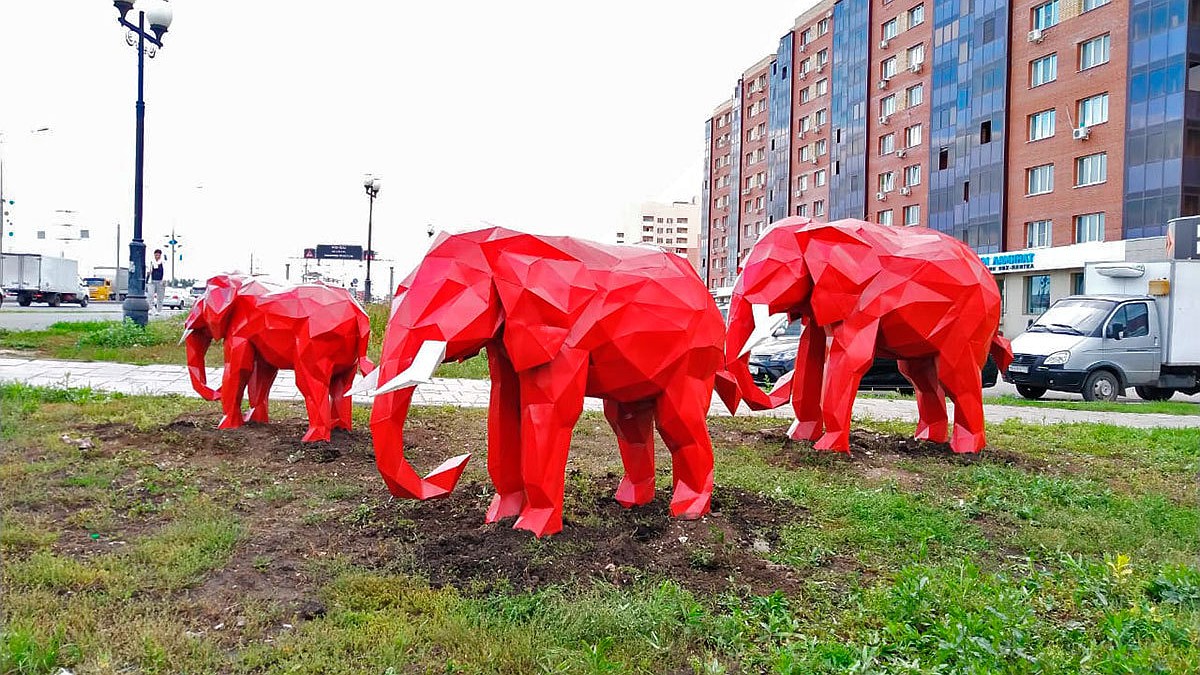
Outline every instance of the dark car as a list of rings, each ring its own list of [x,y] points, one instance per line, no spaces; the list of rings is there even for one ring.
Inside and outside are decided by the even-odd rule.
[[[772,337],[752,349],[749,361],[750,372],[757,383],[769,386],[794,368],[802,325],[798,320],[777,331]],[[912,384],[899,372],[894,359],[876,358],[868,372],[863,377],[859,386],[859,390],[895,390],[912,393]],[[986,388],[996,385],[999,373],[997,367],[990,355],[982,370],[982,386]]]

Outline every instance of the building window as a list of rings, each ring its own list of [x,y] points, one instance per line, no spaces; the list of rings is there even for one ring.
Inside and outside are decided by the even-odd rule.
[[[823,49],[816,54],[818,67],[822,67],[828,64],[829,58],[829,52],[828,47],[827,49]]]
[[[898,19],[893,18],[882,25],[882,34],[881,32],[882,39],[887,40],[894,39],[898,34]]]
[[[643,222],[654,222],[654,216],[650,215],[644,215],[643,218]]]
[[[892,78],[896,75],[897,69],[898,58],[894,56],[884,60],[881,65],[881,77],[884,79],[888,79]]]
[[[39,230],[38,229],[36,238],[40,240],[42,240],[46,239],[46,231],[44,230]]]
[[[796,215],[801,216],[808,216],[808,204],[801,204],[796,207]]]
[[[817,25],[817,32],[819,36],[823,36],[829,32],[830,24],[830,18],[822,18]]]
[[[796,187],[798,191],[803,191],[808,189],[808,174],[803,174],[797,178],[796,183]]]
[[[819,217],[824,216],[825,212],[825,204],[824,200],[817,200],[813,202],[813,206],[814,216]]]
[[[1030,65],[1030,87],[1036,87],[1055,80],[1057,73],[1057,54],[1055,53],[1032,61]]]
[[[1025,315],[1039,315],[1048,310],[1050,303],[1050,275],[1031,275],[1024,277],[1025,295]]]
[[[1107,154],[1103,152],[1076,158],[1076,187],[1082,186],[1093,185],[1106,182]]]
[[[907,107],[913,107],[923,103],[923,84],[918,84],[906,89]]]
[[[688,224],[688,218],[684,217],[679,217],[675,219],[677,224]],[[678,231],[683,232],[687,228],[679,228]]]
[[[979,142],[981,144],[987,144],[991,142],[991,121],[989,120],[981,123],[980,127]]]
[[[881,155],[887,155],[895,152],[895,133],[889,133],[880,137],[879,142],[879,151]]]
[[[948,168],[949,160],[949,147],[942,147],[939,149],[938,164],[938,170],[945,170]]]
[[[816,82],[815,87],[815,94],[818,96],[825,96],[828,92],[828,79],[823,79]]]
[[[878,212],[877,217],[877,222],[883,225],[893,225],[893,211],[889,209]]]
[[[1050,0],[1050,1],[1034,7],[1032,11],[1032,28],[1037,29],[1044,30],[1059,23],[1059,0]]]
[[[1082,7],[1082,12],[1087,12],[1109,3],[1109,0],[1083,0]]]
[[[1039,220],[1026,223],[1026,248],[1038,248],[1051,246],[1051,232],[1052,220]]]
[[[1080,215],[1075,217],[1075,239],[1076,243],[1099,241],[1104,241],[1105,212]]]
[[[1048,193],[1053,191],[1054,164],[1041,165],[1027,170],[1027,195],[1036,195]]]
[[[815,124],[818,126],[824,125],[827,121],[827,109],[822,108],[814,113],[815,119]]]
[[[827,173],[825,169],[821,169],[814,172],[814,182],[815,186],[820,187],[824,186],[827,181]]]
[[[826,139],[819,139],[815,145],[816,156],[822,156],[827,154],[827,143]]]
[[[920,185],[921,179],[921,166],[919,165],[911,165],[904,168],[904,185],[910,187]]]
[[[885,193],[892,192],[895,188],[895,172],[889,171],[879,174],[878,181],[879,191]]]
[[[813,41],[815,37],[814,32],[814,28],[810,27],[802,33],[801,44],[807,44]]]
[[[801,161],[808,161],[812,159],[812,145],[806,145],[801,147],[799,153],[799,157]]]
[[[1084,295],[1084,274],[1080,272],[1071,274],[1071,291],[1072,295]]]
[[[924,59],[924,46],[922,42],[917,44],[907,50],[907,63],[910,65],[923,63]]]
[[[800,90],[800,101],[802,104],[810,101],[811,97],[811,87],[806,87]]]
[[[917,226],[920,222],[920,205],[915,204],[913,205],[905,206],[903,210],[904,224],[907,226]]]
[[[1056,109],[1051,109],[1035,113],[1029,116],[1029,141],[1036,141],[1052,137],[1055,129],[1056,113]]]
[[[1079,69],[1082,71],[1108,62],[1110,58],[1110,34],[1105,34],[1084,42],[1080,45],[1079,52]]]
[[[1078,119],[1080,127],[1088,127],[1108,122],[1108,93],[1103,93],[1098,95],[1083,99],[1078,103]]]
[[[894,114],[896,109],[896,95],[892,94],[881,99],[880,104],[880,112],[881,116],[888,116]]]
[[[905,147],[910,148],[917,146],[922,142],[922,125],[918,124],[905,128]]]
[[[924,22],[924,9],[923,5],[918,5],[908,10],[908,27],[911,28],[921,24]]]

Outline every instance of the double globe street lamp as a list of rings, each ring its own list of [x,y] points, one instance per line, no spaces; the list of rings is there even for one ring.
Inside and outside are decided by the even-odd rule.
[[[140,0],[136,1],[114,0],[113,4],[117,11],[119,24],[127,29],[126,42],[131,46],[136,46],[138,55],[138,74],[136,114],[134,197],[134,232],[130,247],[130,268],[127,297],[123,304],[123,316],[144,327],[148,321],[149,304],[146,298],[146,275],[145,244],[143,240],[143,178],[144,156],[144,61],[146,56],[153,58],[162,46],[162,39],[171,23],[173,12],[167,0]],[[132,11],[136,11],[136,23],[128,20],[127,15]],[[151,32],[147,32],[147,23]]]
[[[374,252],[372,246],[373,212],[373,204],[381,188],[381,178],[368,174],[364,176],[363,185],[369,200],[368,234],[367,247],[364,256],[366,263],[366,273],[364,287],[364,303],[370,303],[372,298],[371,271],[371,263],[374,257]]]

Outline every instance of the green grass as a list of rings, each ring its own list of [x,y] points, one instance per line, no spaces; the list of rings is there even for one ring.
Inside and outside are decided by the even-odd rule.
[[[429,553],[419,533],[447,525],[433,520],[399,520],[408,513],[389,501],[373,469],[346,453],[299,476],[285,452],[254,458],[234,444],[224,452],[188,444],[168,425],[181,416],[215,422],[213,404],[189,399],[126,397],[13,385],[0,387],[0,420],[8,434],[0,451],[2,583],[0,673],[113,672],[356,673],[363,672],[582,673],[1175,673],[1200,672],[1200,493],[1200,429],[1131,429],[1099,424],[1033,425],[1012,421],[988,426],[990,448],[974,459],[934,453],[865,454],[849,459],[765,440],[759,430],[781,431],[783,421],[758,418],[713,419],[717,486],[724,491],[742,490],[778,505],[780,517],[754,526],[772,545],[762,555],[789,572],[796,584],[785,592],[751,591],[735,570],[730,590],[700,591],[648,560],[629,560],[633,582],[617,583],[589,577],[519,589],[464,580],[432,585],[405,561]],[[601,415],[588,413],[578,427],[567,501],[589,509],[593,495],[578,496],[594,479],[607,481],[618,454]],[[409,418],[440,457],[482,436],[485,410],[414,409]],[[568,554],[565,539],[549,538],[503,554],[554,561]],[[283,599],[297,593],[323,608],[308,619],[294,617]],[[106,440],[95,434],[115,424],[143,430],[138,442]],[[278,424],[298,422],[303,408],[282,404],[271,410]],[[331,536],[349,537],[367,552],[355,558],[328,543]],[[911,423],[863,422],[879,433],[911,434]],[[502,533],[483,529],[469,539],[485,553]],[[63,434],[96,437],[92,450],[59,440]],[[660,480],[669,485],[669,458],[660,454]],[[469,470],[482,477],[487,457],[480,456]],[[710,564],[696,548],[695,566]],[[734,522],[735,511],[711,519]]]
[[[1127,412],[1181,415],[1200,415],[1200,405],[1189,401],[1126,401],[1122,402],[1047,400],[1030,400],[1017,396],[1006,394],[985,397],[984,402],[990,404],[1031,407],[1054,408],[1100,412]]]
[[[186,364],[185,346],[178,344],[183,328],[184,316],[177,315],[152,321],[144,329],[135,324],[110,321],[58,322],[43,330],[15,331],[0,328],[0,348],[30,353],[30,355],[70,360],[93,361],[113,361],[140,365],[157,364]],[[209,351],[208,365],[220,365],[220,349]]]

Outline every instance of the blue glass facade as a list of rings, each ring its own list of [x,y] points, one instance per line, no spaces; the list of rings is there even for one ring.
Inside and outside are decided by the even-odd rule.
[[[1005,0],[935,0],[933,7],[932,89],[929,140],[930,154],[929,227],[954,236],[983,254],[1002,250],[1006,180],[1005,164],[1009,21],[1009,3]]]
[[[1187,0],[1131,0],[1129,20],[1129,73],[1125,159],[1125,190],[1123,220],[1123,237],[1131,238],[1165,235],[1167,221],[1175,216],[1200,214],[1200,90],[1200,81],[1188,87],[1189,66],[1200,62],[1200,16],[1190,16]]]
[[[710,278],[709,243],[711,234],[712,188],[712,166],[713,122],[710,118],[705,124],[704,177],[702,184],[701,207],[701,232],[699,240],[699,247],[700,275],[707,286]]]
[[[740,219],[742,211],[742,204],[740,200],[742,152],[742,120],[744,112],[744,101],[743,97],[744,83],[740,78],[734,91],[731,127],[731,168],[729,192],[730,208],[729,220],[726,230],[728,234],[728,251],[726,264],[728,273],[731,277],[738,268],[738,259],[741,241],[741,229]]]
[[[788,216],[789,202],[792,100],[793,32],[788,32],[780,41],[775,61],[770,65],[768,115],[767,223],[771,223]]]
[[[868,48],[871,36],[868,0],[838,0],[834,5],[832,53],[832,100],[830,117],[833,131],[829,185],[829,220],[848,218],[865,219],[866,179],[866,162],[868,151],[867,125],[868,107],[868,78],[870,71]]]

